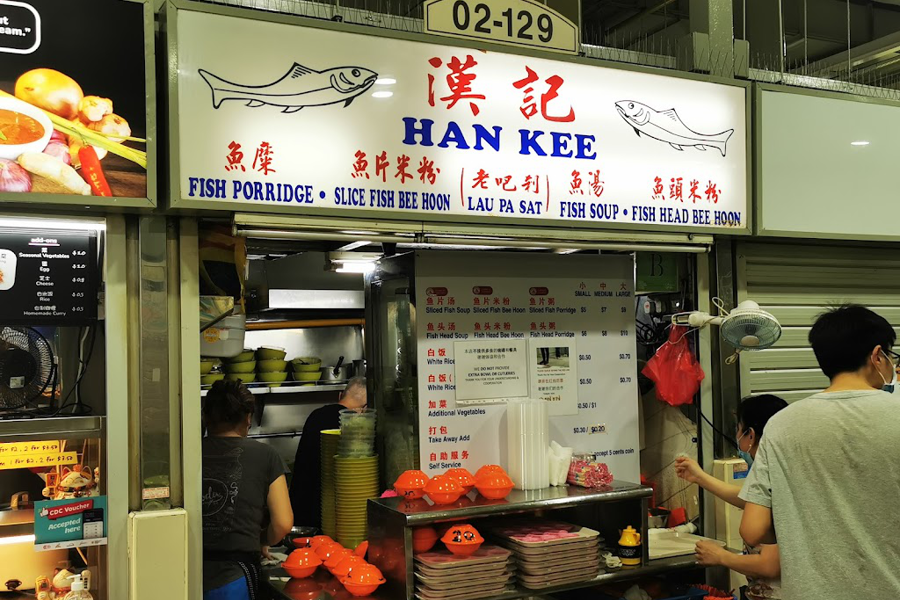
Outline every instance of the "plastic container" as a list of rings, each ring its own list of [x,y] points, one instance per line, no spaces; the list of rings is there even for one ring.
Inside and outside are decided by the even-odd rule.
[[[76,574],[69,578],[72,580],[71,586],[71,590],[65,595],[64,600],[93,600],[93,596],[85,589],[86,587],[81,574]]]
[[[508,473],[518,489],[525,490],[543,489],[550,486],[549,459],[550,436],[549,431],[549,411],[547,402],[540,400],[527,400],[523,401],[511,401],[507,408]]]
[[[242,315],[233,315],[224,319],[214,326],[207,329],[200,334],[200,354],[204,356],[222,358],[228,358],[236,356],[242,353],[244,349],[244,341],[246,329],[246,317]]]

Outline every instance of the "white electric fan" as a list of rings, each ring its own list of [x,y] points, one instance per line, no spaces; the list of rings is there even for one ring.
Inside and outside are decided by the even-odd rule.
[[[716,298],[714,303],[724,315],[715,317],[708,313],[697,311],[673,315],[672,322],[676,325],[700,328],[710,325],[720,326],[722,337],[739,351],[757,351],[769,348],[779,340],[782,334],[782,327],[776,318],[770,313],[761,309],[757,303],[749,300],[742,302],[730,313],[725,310],[720,299]]]

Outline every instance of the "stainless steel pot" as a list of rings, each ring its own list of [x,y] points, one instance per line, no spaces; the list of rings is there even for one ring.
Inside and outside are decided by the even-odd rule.
[[[344,358],[342,355],[335,366],[324,366],[321,368],[322,374],[321,382],[332,382],[345,381],[350,379],[352,366],[351,364],[344,364]]]

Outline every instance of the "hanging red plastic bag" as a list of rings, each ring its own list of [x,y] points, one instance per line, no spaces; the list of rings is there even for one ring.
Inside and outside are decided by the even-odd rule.
[[[658,399],[674,406],[692,403],[695,395],[698,391],[705,374],[691,351],[686,335],[688,331],[685,327],[672,325],[668,342],[662,345],[646,365],[642,373],[656,383],[656,395]]]

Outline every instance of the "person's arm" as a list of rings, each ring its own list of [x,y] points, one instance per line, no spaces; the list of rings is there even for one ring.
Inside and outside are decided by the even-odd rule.
[[[772,441],[772,434],[768,429],[763,437],[752,467],[739,496],[746,502],[740,528],[741,537],[750,546],[756,547],[765,544],[776,544],[776,538],[772,513],[773,497],[772,483],[770,472],[772,468],[778,468],[778,464],[770,464],[769,448]]]
[[[678,476],[688,482],[696,484],[717,497],[740,509],[744,508],[745,502],[739,498],[741,487],[731,485],[719,480],[705,472],[695,460],[687,457],[678,457],[676,461],[675,469]]]
[[[777,545],[763,545],[759,554],[746,555],[733,553],[713,542],[703,541],[697,544],[696,551],[697,559],[699,564],[707,567],[722,566],[751,578],[775,579],[780,577],[780,556]]]
[[[750,546],[758,546],[766,544],[776,544],[776,538],[771,508],[748,502],[745,507],[740,527],[740,533],[743,540]]]
[[[281,475],[270,484],[267,499],[267,504],[270,516],[270,521],[267,532],[267,544],[271,546],[276,545],[288,534],[293,526],[293,512],[291,506],[290,497],[285,476]]]

